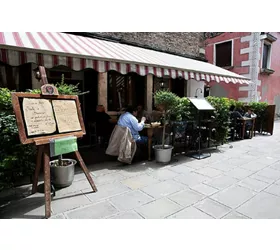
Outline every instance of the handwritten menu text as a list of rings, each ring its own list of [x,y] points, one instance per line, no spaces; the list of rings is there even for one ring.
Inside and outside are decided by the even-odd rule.
[[[81,128],[78,116],[76,104],[74,100],[53,100],[52,102],[55,115],[57,123],[59,133],[61,133],[73,131],[79,131],[82,129]]]
[[[47,134],[51,134],[55,132],[56,130],[56,124],[53,113],[52,106],[50,100],[42,99],[24,98],[23,101],[23,110],[27,131],[28,136]]]

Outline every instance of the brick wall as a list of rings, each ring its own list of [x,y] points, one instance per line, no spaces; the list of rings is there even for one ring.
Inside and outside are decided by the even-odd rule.
[[[95,32],[91,34],[116,39],[125,42],[132,43],[136,45],[147,47],[147,46],[153,49],[169,52],[188,57],[201,59],[205,59],[204,55],[200,53],[200,48],[204,48],[204,32]]]

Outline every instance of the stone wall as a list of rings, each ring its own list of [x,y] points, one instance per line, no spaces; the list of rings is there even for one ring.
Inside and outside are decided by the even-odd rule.
[[[129,43],[143,47],[162,51],[176,54],[192,58],[201,59],[206,59],[202,51],[202,54],[200,49],[204,49],[204,32],[92,32],[91,34],[117,40],[121,42]]]

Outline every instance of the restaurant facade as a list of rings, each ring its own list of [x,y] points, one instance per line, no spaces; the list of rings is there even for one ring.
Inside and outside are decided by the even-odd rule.
[[[154,50],[134,46],[117,42],[58,32],[0,32],[0,87],[6,87],[12,90],[23,91],[29,89],[40,88],[40,84],[35,77],[33,71],[40,65],[46,68],[49,83],[55,83],[60,82],[62,73],[67,84],[79,84],[80,91],[88,91],[89,93],[80,97],[85,122],[89,122],[97,104],[103,104],[110,115],[116,115],[124,106],[142,104],[149,113],[153,108],[153,92],[159,89],[168,89],[180,96],[192,97],[196,95],[203,97],[205,87],[210,82],[233,84],[249,84],[249,79],[206,62]]]

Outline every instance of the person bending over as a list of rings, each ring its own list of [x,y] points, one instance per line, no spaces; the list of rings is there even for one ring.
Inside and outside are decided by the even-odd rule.
[[[142,117],[140,122],[139,123],[136,117],[137,117],[137,107],[133,108],[135,107],[128,106],[130,107],[127,107],[126,112],[120,116],[120,117],[117,124],[120,126],[124,127],[128,127],[130,129],[132,136],[137,143],[147,143],[148,139],[146,136],[140,136],[138,132],[143,130],[146,119],[145,117]]]

